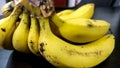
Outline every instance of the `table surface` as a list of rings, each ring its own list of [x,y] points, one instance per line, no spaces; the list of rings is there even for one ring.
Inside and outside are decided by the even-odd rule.
[[[105,6],[107,7],[103,6],[105,7],[101,6],[101,7],[99,6],[95,8],[95,12],[93,18],[94,19],[100,19],[108,21],[111,25],[111,30],[112,32],[115,36],[115,48],[111,55],[103,62],[95,67],[94,68],[119,68],[120,66],[120,7],[113,7]],[[44,58],[35,56],[36,55],[30,54],[26,54],[20,53],[14,50],[8,50],[0,49],[0,68],[36,68],[45,67],[54,68],[54,66],[53,66],[47,62]]]

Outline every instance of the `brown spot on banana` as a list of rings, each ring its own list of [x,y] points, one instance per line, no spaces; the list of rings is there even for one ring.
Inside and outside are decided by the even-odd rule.
[[[109,35],[105,38],[107,39],[111,36]],[[115,38],[114,37],[114,39],[115,39]]]
[[[58,64],[59,64],[59,62],[55,60],[59,59],[55,56],[49,55],[45,55],[43,56],[50,59],[47,60],[53,63]]]
[[[90,57],[91,56],[98,56],[102,55],[102,50],[95,51],[91,52],[81,52],[74,50],[66,50],[66,52],[70,55],[75,55],[86,56]]]
[[[41,55],[40,54],[39,50],[38,52],[36,52],[37,55]]]
[[[35,50],[34,45],[34,43],[31,39],[30,42],[29,41],[31,49],[34,50]],[[37,55],[41,55],[40,54],[39,50],[38,52],[36,52]]]
[[[93,24],[89,23],[88,22],[88,27],[93,27]]]
[[[34,45],[32,44],[34,44],[32,40],[30,40],[30,44]]]
[[[94,26],[91,21],[87,21],[88,28],[89,26],[90,28]]]
[[[5,32],[6,32],[6,29],[5,28],[1,28],[2,31]]]
[[[31,39],[30,41],[29,44],[30,42],[30,46],[34,51],[34,46],[33,48],[34,43]]]
[[[45,44],[44,43],[43,41],[41,44],[40,42],[40,50],[42,54],[45,50],[44,48],[43,48]]]

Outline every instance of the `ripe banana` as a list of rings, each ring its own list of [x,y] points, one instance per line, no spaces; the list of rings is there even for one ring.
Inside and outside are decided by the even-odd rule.
[[[92,18],[92,17],[94,13],[94,4],[93,3],[89,3],[84,5],[83,5],[78,8],[79,9],[73,10],[75,11],[71,13],[71,14],[60,17],[61,19],[65,20],[79,18]]]
[[[53,14],[50,19],[51,21],[52,19],[52,22],[51,26],[52,30],[57,36],[62,37],[65,39],[68,39],[66,40],[71,41],[77,43],[84,43],[93,41],[101,37],[108,32],[109,28],[110,28],[110,24],[106,21],[102,20],[98,20],[88,19],[79,18],[67,20],[64,20],[64,21],[59,18],[56,14]],[[58,30],[54,29],[57,28],[58,28]],[[52,25],[53,23],[56,25]],[[56,26],[58,27],[55,27]]]
[[[79,45],[71,44],[61,39],[52,33],[51,29],[49,25],[49,20],[47,19],[39,19],[40,23],[40,27],[41,31],[40,29],[39,45],[39,49],[42,56],[48,61],[52,64],[57,67],[64,68],[82,68],[93,67],[99,64],[109,57],[113,51],[114,50],[115,40],[114,36],[111,34],[106,35],[99,39],[93,42],[87,44]]]
[[[2,11],[3,16],[7,17],[8,16],[11,14],[14,8],[14,2],[13,1],[9,1],[9,2],[3,5],[1,9],[1,13]]]
[[[5,46],[6,46],[8,47],[4,49],[7,49],[13,50],[14,49],[12,43],[12,37],[15,30],[19,24],[19,21],[17,21],[15,26],[13,26],[9,32],[9,33],[6,37],[3,44]]]
[[[38,46],[39,32],[39,27],[37,19],[32,15],[30,16],[31,18],[31,24],[29,33],[28,38],[28,46],[31,52],[36,55],[39,56],[40,56],[39,49],[38,51]]]
[[[21,13],[22,10],[20,5],[17,5],[14,9],[12,13],[7,17],[0,20],[0,47],[6,49],[10,49],[14,48],[10,45],[6,45],[7,42],[8,44],[11,39],[12,41],[12,38],[11,37],[14,31],[16,26],[16,22],[18,18]],[[8,42],[8,40],[9,40],[9,41]]]
[[[70,9],[67,9],[57,12],[57,15],[62,18],[62,16],[65,16],[70,14],[75,11]]]
[[[23,13],[22,17],[23,16],[20,22],[13,35],[12,41],[14,49],[20,52],[26,53],[30,53],[28,46],[28,39],[29,29],[30,25],[29,27],[30,24],[29,19],[29,15],[27,11],[25,10],[24,9]]]

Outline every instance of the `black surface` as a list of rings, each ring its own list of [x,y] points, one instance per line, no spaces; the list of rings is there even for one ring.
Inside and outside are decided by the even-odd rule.
[[[120,10],[119,3],[118,3],[120,0],[112,1],[114,0],[104,0],[104,3],[103,0],[83,0],[83,2],[82,2],[77,6],[76,7],[76,8],[83,4],[90,2],[92,2],[96,4],[95,11],[95,15],[94,13],[93,19],[100,19],[108,21],[111,25],[111,30],[112,32],[115,36],[116,41],[115,44],[115,48],[112,54],[103,62],[97,66],[93,68],[120,68]],[[16,51],[14,51],[4,50],[0,49],[0,68],[46,68],[44,67],[55,68],[52,65],[47,62],[44,58],[35,56],[35,55],[30,54],[26,54],[20,53]]]

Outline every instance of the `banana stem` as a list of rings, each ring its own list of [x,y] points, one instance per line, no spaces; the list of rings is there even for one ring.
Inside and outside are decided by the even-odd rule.
[[[19,14],[20,15],[22,11],[22,7],[23,6],[19,5],[15,7],[13,11],[10,15],[10,18],[12,15],[12,18],[18,18]]]

